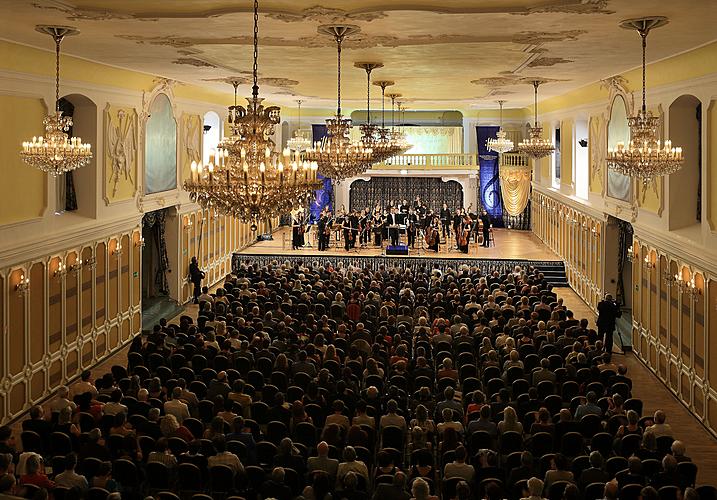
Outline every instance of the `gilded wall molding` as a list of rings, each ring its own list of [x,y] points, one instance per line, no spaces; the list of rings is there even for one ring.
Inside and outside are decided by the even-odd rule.
[[[106,205],[135,197],[137,193],[138,125],[138,116],[135,108],[116,106],[108,103],[104,111],[104,165],[103,198]]]

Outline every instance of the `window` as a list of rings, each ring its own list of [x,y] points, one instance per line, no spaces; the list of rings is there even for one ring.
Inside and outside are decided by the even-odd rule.
[[[204,115],[203,122],[203,163],[208,165],[209,161],[210,153],[216,149],[222,137],[222,123],[218,114],[213,111],[209,111]]]
[[[554,128],[554,139],[555,151],[552,157],[553,159],[553,180],[552,178],[553,187],[557,188],[560,186],[561,174],[561,138],[560,127]]]
[[[588,136],[588,120],[576,120],[575,127],[573,151],[574,153],[574,167],[573,171],[576,196],[583,199],[588,199],[589,193],[589,159]]]

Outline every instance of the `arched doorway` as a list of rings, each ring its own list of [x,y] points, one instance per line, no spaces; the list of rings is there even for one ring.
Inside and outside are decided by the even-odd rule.
[[[631,350],[632,346],[631,336],[632,322],[632,289],[633,285],[632,274],[632,263],[628,257],[628,250],[633,244],[633,228],[631,223],[609,215],[605,228],[605,254],[603,288],[604,293],[612,295],[623,311],[622,316],[618,321],[614,337],[613,349]]]
[[[701,223],[702,181],[701,172],[702,168],[701,141],[702,115],[702,108],[700,100],[692,95],[683,95],[675,100],[669,107],[669,136],[675,145],[682,147],[684,162],[683,166],[680,170],[669,177],[669,201],[668,222],[670,230],[692,226]]]

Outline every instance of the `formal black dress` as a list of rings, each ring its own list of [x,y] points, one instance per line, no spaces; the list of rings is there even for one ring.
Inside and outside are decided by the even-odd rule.
[[[296,250],[297,249],[303,247],[305,242],[304,239],[304,230],[303,221],[295,217],[292,220],[292,249]]]

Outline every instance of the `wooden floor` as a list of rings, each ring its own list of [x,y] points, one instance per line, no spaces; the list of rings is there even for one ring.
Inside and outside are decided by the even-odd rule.
[[[687,447],[687,453],[699,467],[697,485],[708,484],[717,486],[717,478],[714,473],[717,469],[717,439],[701,425],[654,374],[632,352],[624,355],[616,353],[615,362],[625,364],[628,368],[628,375],[633,379],[633,395],[644,401],[644,414],[650,414],[659,409],[665,410],[669,422],[676,433],[676,438],[684,441]],[[546,247],[533,235],[527,232],[496,230],[497,247],[482,249],[480,257],[495,258],[557,259],[556,255]],[[595,315],[575,292],[568,288],[556,288],[557,295],[563,298],[567,306],[572,309],[578,318],[587,317],[594,327]],[[247,249],[244,253],[288,253],[282,249],[282,230],[276,232],[274,241],[259,242]],[[91,370],[95,378],[100,377],[116,364],[127,366],[127,346]],[[184,313],[196,318],[198,306],[187,304]],[[372,249],[361,250],[364,255],[377,255],[380,251]],[[19,437],[21,423],[17,422],[12,427]],[[309,249],[296,251],[311,254],[315,250]],[[332,251],[336,254],[345,254],[341,251]],[[456,256],[464,256],[456,252]],[[443,254],[447,257],[453,254]]]
[[[438,253],[421,249],[420,241],[416,241],[416,248],[411,250],[409,256],[432,258],[438,256],[442,258],[463,258],[467,257],[482,258],[520,259],[539,260],[559,260],[558,256],[542,243],[531,231],[514,231],[502,229],[494,229],[495,246],[484,248],[474,243],[470,243],[468,256],[454,249],[455,240],[451,239],[449,244],[441,244]],[[245,248],[239,253],[250,254],[295,255],[348,255],[341,240],[337,246],[333,235],[330,249],[319,253],[314,236],[314,228],[307,235],[307,243],[311,245],[298,250],[291,250],[291,228],[283,227],[273,233],[274,240],[259,241]],[[367,256],[383,255],[386,244],[385,240],[383,248],[371,245],[351,251],[350,255]],[[402,242],[407,242],[404,234]]]

